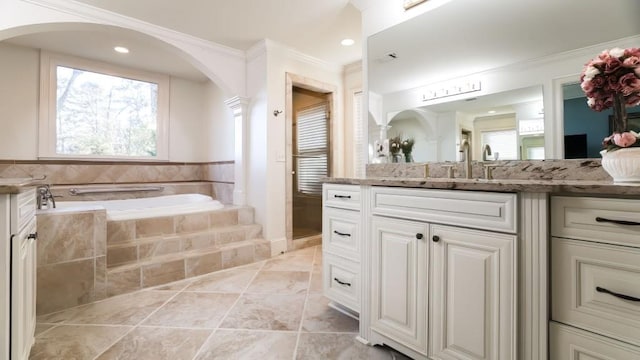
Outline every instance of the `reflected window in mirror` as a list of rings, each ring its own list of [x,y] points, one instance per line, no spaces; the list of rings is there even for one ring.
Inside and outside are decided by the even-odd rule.
[[[596,112],[588,106],[586,97],[578,82],[563,85],[563,99],[564,111],[563,115],[564,123],[564,138],[565,158],[600,158],[600,153],[603,139],[611,134],[610,121],[612,110],[608,109],[601,112]],[[627,111],[630,119],[637,115],[640,116],[640,106],[627,107]]]

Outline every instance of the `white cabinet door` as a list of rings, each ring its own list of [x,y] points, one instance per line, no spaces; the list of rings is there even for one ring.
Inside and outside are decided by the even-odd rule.
[[[515,346],[517,329],[515,325],[516,315],[516,272],[515,264],[516,236],[432,224],[430,240],[432,259],[431,297],[431,323],[429,331],[429,340],[430,356],[439,359],[475,359],[508,360],[516,358]]]
[[[371,259],[372,263],[371,284],[371,330],[384,336],[421,354],[426,355],[427,337],[426,331],[427,326],[428,252],[428,227],[426,223],[373,216],[372,221],[372,230]]]
[[[11,314],[11,358],[14,360],[24,360],[29,358],[29,354],[34,338],[33,338],[35,327],[35,289],[36,281],[35,277],[36,273],[36,246],[35,242],[36,232],[35,218],[33,218],[31,223],[12,239],[12,267]]]

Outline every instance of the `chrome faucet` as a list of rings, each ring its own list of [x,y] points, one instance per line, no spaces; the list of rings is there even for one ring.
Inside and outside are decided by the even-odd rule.
[[[482,151],[482,158],[483,162],[487,161],[487,157],[488,155],[492,155],[492,151],[490,146],[488,145],[490,144],[485,144]]]
[[[56,208],[55,200],[53,195],[51,192],[50,185],[42,185],[37,187],[37,193],[38,191],[37,205],[38,209],[48,209],[51,202],[51,208]]]
[[[465,175],[467,179],[471,179],[472,175],[471,158],[470,144],[468,140],[467,139],[463,139],[460,145],[460,147],[459,152],[464,154],[465,168]]]

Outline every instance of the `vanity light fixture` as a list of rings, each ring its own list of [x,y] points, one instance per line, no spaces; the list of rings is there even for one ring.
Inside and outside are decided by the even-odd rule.
[[[478,80],[458,80],[460,81],[451,82],[444,84],[437,84],[424,89],[422,95],[422,101],[426,101],[457,95],[480,91],[481,89],[481,82]]]
[[[117,53],[125,54],[129,53],[129,49],[125,47],[121,46],[115,46],[114,49],[114,51],[119,52]]]
[[[341,43],[342,46],[351,46],[355,44],[355,41],[353,39],[349,38],[346,38],[342,40]]]
[[[403,6],[405,10],[405,11],[415,6],[424,2],[426,2],[426,0],[404,0],[403,2]]]

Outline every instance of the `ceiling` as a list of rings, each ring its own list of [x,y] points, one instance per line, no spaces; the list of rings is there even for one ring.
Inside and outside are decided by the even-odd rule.
[[[601,0],[520,0],[516,1],[500,0],[452,0],[443,5],[409,20],[393,28],[382,31],[372,36],[368,42],[369,74],[369,89],[381,94],[403,90],[488,70],[503,66],[622,38],[640,34],[640,0],[616,0],[605,3]],[[394,52],[397,58],[391,60],[386,54]]]
[[[346,65],[360,60],[362,56],[361,12],[347,0],[235,0],[231,1],[211,0],[76,0],[79,2],[164,27],[239,50],[246,50],[265,38],[272,40],[333,65]],[[205,81],[206,77],[181,56],[180,52],[167,50],[169,46],[163,42],[138,32],[111,26],[93,25],[82,25],[79,30],[65,25],[58,31],[20,36],[6,41],[17,45],[37,48],[163,73],[196,81]],[[116,45],[127,46],[132,51],[125,56],[115,53],[112,48]],[[350,47],[341,46],[340,40],[351,37],[356,42]]]

